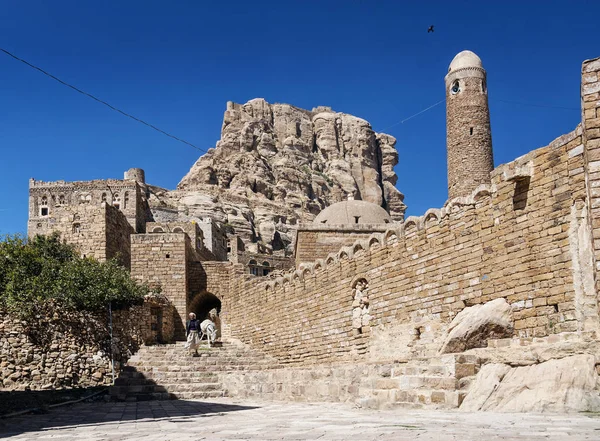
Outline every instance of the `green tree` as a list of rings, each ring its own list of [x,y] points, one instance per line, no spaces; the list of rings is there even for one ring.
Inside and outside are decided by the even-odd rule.
[[[26,319],[44,311],[50,303],[57,304],[63,308],[75,310],[98,311],[106,307],[110,302],[113,308],[123,308],[142,302],[144,296],[148,291],[147,287],[132,280],[127,270],[119,265],[116,260],[100,262],[90,258],[81,258],[70,245],[61,242],[58,233],[50,236],[37,236],[29,241],[19,236],[8,236],[0,242],[0,307],[22,319]]]

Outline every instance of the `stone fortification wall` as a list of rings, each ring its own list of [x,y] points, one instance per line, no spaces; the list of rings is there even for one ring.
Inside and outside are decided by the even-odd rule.
[[[596,294],[586,281],[594,278],[586,232],[588,227],[583,161],[582,130],[579,129],[492,172],[492,186],[482,186],[469,196],[452,200],[441,210],[430,210],[421,218],[408,218],[404,224],[383,234],[376,234],[313,264],[303,264],[294,272],[270,282],[233,278],[224,301],[232,336],[261,347],[285,363],[343,361],[368,352],[371,359],[434,354],[439,350],[439,338],[453,317],[465,307],[504,297],[513,309],[515,335],[521,337],[540,337],[563,332],[589,330],[597,325],[598,312]],[[358,287],[368,303],[358,302]]]
[[[584,152],[585,168],[588,178],[588,185],[589,215],[592,220],[592,228],[594,255],[594,266],[596,270],[600,270],[600,156],[600,58],[584,61],[582,68],[582,82],[581,86],[582,108],[582,118],[583,136],[586,148]],[[600,279],[596,277],[596,292],[600,294]]]
[[[346,225],[301,225],[298,230],[295,248],[295,257],[296,265],[306,262],[313,262],[318,259],[326,258],[328,254],[338,252],[341,247],[353,245],[357,240],[364,239],[368,239],[373,232],[385,233],[389,226],[363,224],[349,227]]]
[[[67,387],[85,387],[112,384],[111,346],[107,312],[95,314],[80,312],[67,314],[57,309],[56,314],[50,310],[45,317],[38,317],[29,331],[26,323],[19,321],[0,310],[0,389],[6,390],[41,389],[49,389]],[[113,340],[112,349],[117,375],[122,364],[143,344],[157,343],[159,331],[161,341],[171,341],[173,337],[173,307],[162,299],[151,298],[142,305],[127,310],[113,311]]]

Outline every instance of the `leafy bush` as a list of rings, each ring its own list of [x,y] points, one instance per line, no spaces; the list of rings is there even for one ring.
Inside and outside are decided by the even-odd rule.
[[[115,260],[100,262],[90,258],[80,258],[71,245],[61,243],[58,233],[50,236],[37,236],[29,241],[19,236],[8,236],[0,242],[0,307],[22,319],[30,318],[40,312],[51,302],[69,310],[99,311],[111,303],[113,308],[123,308],[142,302],[144,296],[148,291],[147,287],[132,280],[127,270],[119,265]]]

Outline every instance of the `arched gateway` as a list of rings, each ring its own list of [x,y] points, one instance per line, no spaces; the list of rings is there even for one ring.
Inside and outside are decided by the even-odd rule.
[[[217,336],[221,336],[221,322],[220,318],[221,306],[221,300],[215,295],[207,291],[203,291],[193,296],[188,305],[188,313],[194,312],[200,321],[209,318],[214,321],[218,332]],[[209,317],[210,313],[214,310],[216,313],[216,318],[213,316]]]

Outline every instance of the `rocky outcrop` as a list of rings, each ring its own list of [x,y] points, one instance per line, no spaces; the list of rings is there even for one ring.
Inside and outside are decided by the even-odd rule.
[[[481,305],[475,305],[464,309],[458,313],[451,323],[448,330],[447,336],[442,346],[440,353],[449,353],[462,352],[469,349],[481,347],[485,347],[489,338],[500,338],[512,336],[513,330],[512,312],[511,307],[504,298],[499,298]]]
[[[403,196],[395,187],[397,177],[393,169],[398,162],[394,138],[388,135],[375,133],[368,122],[354,116],[333,111],[329,108],[319,107],[309,111],[286,104],[269,104],[263,99],[254,99],[243,105],[228,103],[223,122],[221,137],[216,146],[196,162],[173,192],[151,187],[150,203],[154,217],[157,221],[192,220],[209,216],[229,227],[231,233],[239,234],[246,243],[258,242],[275,251],[287,249],[290,253],[297,223],[310,222],[323,208],[345,199],[350,194],[356,198],[372,202],[387,209],[394,220],[402,220],[404,216]]]
[[[470,390],[459,408],[465,411],[537,412],[565,412],[596,411],[600,406],[600,396],[597,389],[600,382],[595,366],[596,358],[588,353],[559,359],[555,359],[531,366],[524,366],[513,368],[504,364],[490,364],[483,366]]]

